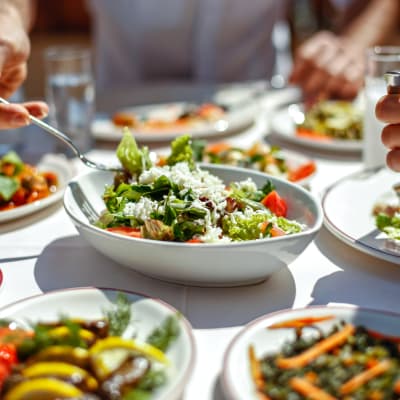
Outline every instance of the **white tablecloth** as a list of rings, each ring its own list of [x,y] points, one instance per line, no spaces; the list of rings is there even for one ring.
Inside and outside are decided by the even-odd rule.
[[[4,275],[4,281],[0,289],[0,307],[22,298],[55,289],[82,286],[97,286],[127,289],[160,298],[176,307],[186,316],[193,326],[197,349],[195,368],[186,390],[184,399],[224,399],[219,382],[224,353],[231,339],[246,323],[266,313],[281,309],[302,307],[312,304],[348,303],[371,308],[398,311],[400,287],[400,268],[396,265],[382,261],[362,253],[341,242],[324,228],[299,258],[286,268],[275,273],[265,282],[258,285],[235,288],[209,288],[187,287],[166,283],[148,278],[105,258],[80,238],[60,203],[45,210],[20,220],[0,225],[0,266]],[[332,182],[361,168],[361,160],[337,155],[328,158],[313,154],[318,164],[318,171],[309,188],[318,195]],[[246,132],[231,139],[237,143],[247,143],[260,137],[267,131],[265,113],[261,113],[258,122]],[[105,159],[114,157],[112,152],[91,151],[90,157]],[[80,169],[86,168],[76,163]]]

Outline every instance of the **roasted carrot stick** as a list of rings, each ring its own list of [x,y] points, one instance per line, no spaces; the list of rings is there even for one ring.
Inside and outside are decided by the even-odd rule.
[[[338,400],[328,393],[321,389],[311,383],[306,379],[298,377],[295,377],[290,379],[289,383],[292,389],[299,393],[308,399],[317,400]]]
[[[341,394],[348,394],[354,391],[367,382],[375,377],[380,375],[387,371],[391,366],[390,360],[385,360],[380,362],[373,367],[366,370],[355,376],[343,384],[340,388]]]
[[[321,355],[333,349],[341,344],[346,341],[346,339],[354,333],[355,327],[350,324],[346,324],[341,331],[335,333],[323,340],[319,342],[299,355],[287,358],[278,358],[276,362],[278,366],[283,369],[301,368],[307,365]]]
[[[251,344],[249,347],[248,353],[249,357],[251,374],[258,390],[260,390],[264,387],[265,383],[264,377],[263,377],[259,360],[257,359],[255,353],[254,348]]]
[[[325,315],[327,316],[315,317],[308,317],[295,319],[282,322],[276,323],[268,327],[268,329],[294,328],[300,328],[305,326],[309,326],[314,324],[335,318],[333,315]]]

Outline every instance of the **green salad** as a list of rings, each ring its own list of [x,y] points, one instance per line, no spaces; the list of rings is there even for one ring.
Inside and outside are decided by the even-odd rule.
[[[305,229],[300,223],[287,219],[288,206],[285,200],[277,192],[272,182],[266,179],[265,184],[259,189],[250,178],[240,182],[231,182],[228,187],[221,179],[195,164],[190,136],[181,136],[172,142],[170,155],[166,158],[163,165],[157,165],[151,161],[147,147],[139,149],[131,133],[126,132],[117,150],[117,155],[126,172],[116,174],[113,184],[105,188],[103,197],[106,208],[96,225],[112,232],[139,238],[167,241],[198,243],[214,243],[253,240],[296,233]]]

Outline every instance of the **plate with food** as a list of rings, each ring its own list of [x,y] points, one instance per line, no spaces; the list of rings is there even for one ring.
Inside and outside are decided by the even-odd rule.
[[[65,210],[83,237],[100,252],[123,265],[150,276],[179,283],[208,286],[236,286],[263,281],[273,272],[293,261],[311,241],[321,226],[322,216],[319,201],[310,193],[298,185],[257,171],[223,165],[197,164],[194,160],[189,136],[182,136],[172,141],[170,154],[163,166],[152,163],[147,147],[139,148],[128,131],[124,136],[117,150],[117,155],[126,172],[115,175],[107,172],[94,171],[76,178],[69,184],[64,197]]]
[[[308,399],[323,400],[346,399],[385,399],[398,398],[400,394],[400,354],[398,350],[400,327],[400,314],[348,306],[318,306],[301,309],[283,310],[263,316],[248,324],[233,340],[226,351],[223,364],[222,385],[226,397],[233,400],[282,399]]]
[[[315,161],[310,159],[303,155],[298,153],[283,149],[278,146],[272,146],[264,142],[258,141],[247,147],[239,146],[226,142],[207,143],[206,141],[200,140],[192,140],[192,146],[196,161],[213,164],[220,164],[252,169],[293,182],[303,185],[307,185],[318,169]],[[161,156],[160,159],[162,161],[166,158]]]
[[[303,103],[296,103],[284,106],[276,110],[271,120],[271,126],[272,132],[284,140],[310,147],[317,148],[323,150],[346,151],[362,151],[362,124],[363,116],[360,105],[352,102],[333,100],[326,100],[317,103],[307,110]]]
[[[177,310],[160,300],[151,298],[135,293],[111,289],[91,288],[76,288],[56,291],[28,298],[0,309],[0,398],[7,400],[73,398],[97,400],[122,399],[176,400],[180,398],[193,367],[195,353],[194,340],[189,322]]]
[[[361,171],[348,176],[331,185],[325,192],[322,198],[322,204],[326,227],[341,240],[357,249],[373,256],[393,263],[400,264],[400,248],[399,219],[400,203],[392,185],[398,184],[399,175],[386,168],[376,168]]]
[[[49,154],[44,156],[36,165],[32,165],[25,162],[14,152],[9,152],[0,159],[0,223],[5,222],[28,215],[51,205],[58,201],[62,198],[66,185],[73,175],[71,166],[67,159],[61,155],[55,155]]]
[[[185,133],[189,134],[193,137],[212,137],[242,130],[251,125],[254,121],[258,107],[255,101],[243,104],[239,107],[229,107],[211,102],[203,103],[176,102],[139,106],[123,109],[116,112],[109,118],[95,120],[92,126],[92,133],[96,139],[119,141],[122,137],[122,131],[126,126],[139,142],[162,142],[169,141]]]

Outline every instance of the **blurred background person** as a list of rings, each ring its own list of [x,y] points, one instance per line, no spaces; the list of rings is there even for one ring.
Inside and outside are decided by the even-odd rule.
[[[226,82],[256,80],[269,80],[276,73],[275,50],[272,39],[274,25],[291,15],[295,53],[291,82],[301,86],[307,98],[336,97],[353,98],[362,85],[364,54],[365,48],[377,44],[388,43],[393,39],[399,8],[399,0],[375,0],[365,1],[355,0],[295,1],[253,0],[245,2],[241,0],[169,0],[161,7],[158,0],[91,0],[83,1],[13,0],[2,0],[0,12],[6,22],[0,25],[0,41],[6,49],[0,62],[0,71],[3,81],[9,75],[10,65],[17,64],[20,75],[8,88],[7,96],[21,84],[25,76],[29,45],[26,34],[31,24],[34,7],[37,2],[38,23],[48,35],[36,52],[35,61],[30,63],[30,77],[26,89],[27,96],[32,97],[28,85],[43,86],[43,53],[43,47],[55,44],[49,27],[58,31],[67,15],[72,25],[83,22],[89,39],[84,43],[93,43],[96,55],[97,85],[101,90],[121,85],[133,87],[139,83],[161,81]],[[0,117],[0,127],[11,126],[11,119],[15,120],[16,109],[3,108]],[[307,10],[312,18],[306,18],[306,25],[296,26],[298,14]],[[26,112],[19,108],[20,123],[27,123]],[[36,103],[43,115],[47,112],[42,104]],[[35,49],[37,36],[32,35],[32,44]]]
[[[11,96],[21,85],[25,80],[27,73],[27,60],[29,56],[30,49],[30,45],[27,33],[32,25],[33,17],[31,4],[29,0],[2,0],[0,3],[0,96],[7,98]],[[29,124],[28,112],[37,117],[42,118],[47,115],[48,111],[47,105],[42,102],[29,102],[21,105],[16,104],[8,105],[0,104],[0,129],[5,129],[21,127]]]
[[[362,87],[365,61],[365,49],[375,45],[399,44],[399,29],[398,24],[400,13],[400,2],[396,0],[372,0],[368,1],[348,0],[333,0],[327,1],[317,0],[311,2],[314,9],[314,26],[315,32],[296,49],[294,60],[294,66],[290,78],[291,82],[300,86],[306,99],[317,99],[332,98],[353,99]]]

